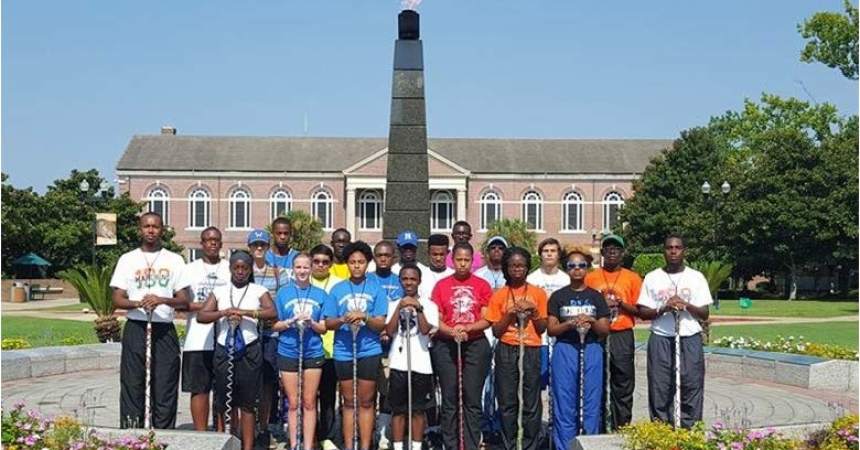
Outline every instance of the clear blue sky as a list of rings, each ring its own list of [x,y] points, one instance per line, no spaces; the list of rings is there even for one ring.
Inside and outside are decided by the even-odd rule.
[[[156,134],[163,123],[175,125],[182,135],[304,136],[304,115],[309,117],[309,136],[387,136],[392,58],[399,1],[207,1],[203,2],[19,0],[2,3],[2,169],[17,187],[33,186],[39,191],[74,168],[97,168],[113,178],[116,163],[132,134]],[[696,2],[577,2],[425,0],[419,7],[425,53],[428,130],[430,137],[675,138],[681,130],[706,123],[711,116],[740,108],[745,97],[758,98],[762,92],[809,99],[798,82],[802,81],[817,101],[834,103],[843,114],[857,113],[857,83],[822,65],[798,62],[803,43],[795,24],[819,10],[842,11],[841,0],[816,1],[795,0]]]

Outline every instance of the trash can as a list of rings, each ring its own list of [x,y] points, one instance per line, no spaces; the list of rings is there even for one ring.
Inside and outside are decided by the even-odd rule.
[[[15,303],[22,303],[27,301],[27,295],[26,290],[22,282],[14,282],[11,289],[11,301]]]
[[[741,297],[739,300],[739,307],[742,309],[747,309],[751,308],[752,304],[752,300],[750,298],[746,297]]]

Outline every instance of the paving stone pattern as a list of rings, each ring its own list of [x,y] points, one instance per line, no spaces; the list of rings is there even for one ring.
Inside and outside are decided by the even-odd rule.
[[[855,396],[849,396],[842,392],[812,390],[761,382],[746,378],[712,377],[707,378],[704,410],[706,422],[710,423],[717,419],[734,424],[757,426],[799,424],[830,420],[847,411],[857,411],[858,403]],[[111,427],[118,426],[119,392],[119,375],[116,369],[88,371],[3,382],[2,408],[9,408],[16,402],[21,401],[47,415],[66,414],[75,416],[90,425]],[[647,420],[647,384],[644,371],[640,370],[637,376],[634,403],[634,421]],[[189,398],[187,394],[180,394],[177,425],[181,428],[190,428]]]

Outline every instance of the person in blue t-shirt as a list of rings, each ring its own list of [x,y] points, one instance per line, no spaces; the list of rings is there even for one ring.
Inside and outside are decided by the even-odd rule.
[[[343,399],[343,433],[345,448],[351,450],[369,450],[371,445],[375,416],[374,400],[376,395],[376,383],[382,351],[379,333],[384,329],[388,305],[385,291],[374,278],[366,277],[367,267],[373,253],[368,245],[360,240],[346,245],[342,254],[350,273],[350,278],[339,283],[333,287],[323,309],[323,314],[328,329],[335,330],[334,353],[335,366]],[[358,422],[360,449],[352,447],[354,421],[353,376],[353,358],[357,360],[358,396]],[[356,327],[355,354],[353,354],[353,334],[352,327]]]
[[[271,227],[272,240],[274,245],[268,249],[265,255],[265,260],[267,264],[276,268],[276,270],[286,272],[290,279],[292,275],[293,260],[300,253],[289,246],[292,230],[291,222],[285,217],[278,217],[272,222]]]
[[[293,258],[293,266],[294,282],[279,290],[276,303],[279,321],[273,325],[273,330],[279,331],[278,358],[281,384],[288,401],[289,440],[295,448],[297,432],[298,381],[299,335],[298,326],[304,327],[302,343],[303,421],[303,436],[304,450],[311,450],[315,442],[314,435],[316,424],[316,401],[322,373],[322,367],[325,362],[321,335],[327,331],[322,315],[322,309],[329,296],[324,290],[310,284],[311,260],[307,254],[302,253]]]

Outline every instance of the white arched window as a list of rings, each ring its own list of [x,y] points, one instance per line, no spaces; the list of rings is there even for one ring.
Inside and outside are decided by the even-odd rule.
[[[231,195],[229,200],[230,210],[230,218],[229,227],[231,228],[244,229],[250,228],[250,205],[251,195],[246,191],[242,189],[236,189]]]
[[[522,220],[526,223],[529,230],[542,230],[543,226],[543,200],[541,194],[535,191],[528,191],[523,195],[522,202]]]
[[[324,190],[317,190],[312,196],[312,215],[319,220],[325,230],[329,230],[333,229],[333,200],[331,194]]]
[[[485,230],[501,218],[501,212],[502,200],[500,194],[494,191],[486,191],[481,197],[479,201],[480,205],[480,229]]]
[[[189,228],[198,229],[202,229],[210,226],[210,213],[211,195],[204,189],[200,188],[192,191],[189,197]]]
[[[583,231],[583,199],[581,195],[574,191],[570,191],[563,197],[562,206],[562,231]]]
[[[382,197],[378,191],[374,190],[363,190],[359,197],[359,207],[360,229],[364,230],[375,231],[381,230],[382,226],[381,222],[382,218]]]
[[[618,221],[619,211],[624,207],[624,201],[622,195],[615,191],[605,194],[603,201],[603,230],[612,230],[616,225]]]
[[[454,210],[455,204],[453,195],[448,191],[434,191],[431,196],[431,229],[435,231],[448,231],[452,228],[454,220]]]
[[[157,187],[150,190],[145,200],[146,200],[148,207],[148,211],[156,213],[160,215],[164,224],[165,225],[169,225],[169,195],[165,189]]]
[[[272,220],[280,216],[284,216],[291,211],[291,195],[286,190],[275,190],[270,197],[270,215]]]

